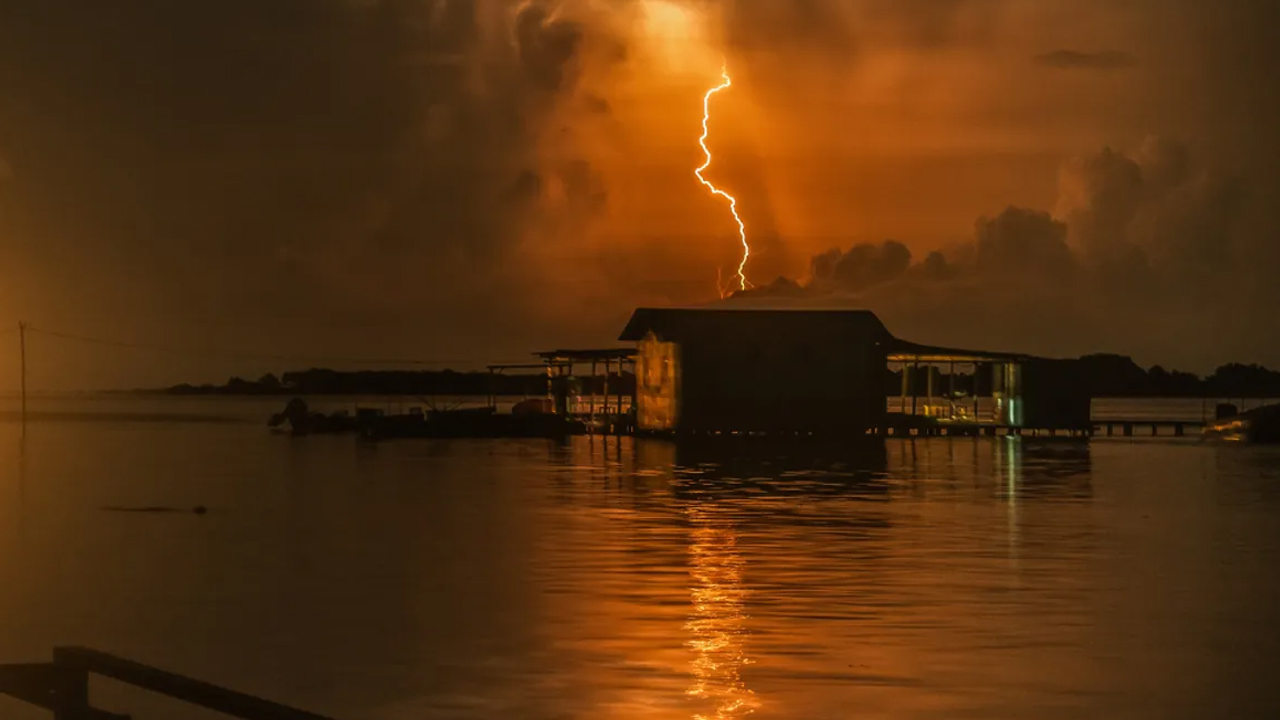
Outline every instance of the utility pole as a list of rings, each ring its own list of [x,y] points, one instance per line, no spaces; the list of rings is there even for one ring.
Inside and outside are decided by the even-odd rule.
[[[27,397],[26,374],[25,335],[27,325],[23,322],[19,322],[18,326],[20,342],[20,372],[21,394],[21,421],[24,434],[25,432],[27,417]]]

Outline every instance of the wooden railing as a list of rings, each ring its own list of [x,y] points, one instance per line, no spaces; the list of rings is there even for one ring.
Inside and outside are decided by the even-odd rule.
[[[329,720],[324,717],[90,649],[77,647],[55,648],[52,663],[0,665],[0,692],[51,711],[56,720],[128,720],[129,716],[93,708],[89,703],[88,682],[91,673],[244,720]]]

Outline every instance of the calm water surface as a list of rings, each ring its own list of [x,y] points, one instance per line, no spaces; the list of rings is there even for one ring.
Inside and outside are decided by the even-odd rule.
[[[805,718],[1272,718],[1280,709],[1280,450],[1165,440],[1097,440],[1090,444],[943,438],[846,446],[679,446],[653,441],[579,439],[564,447],[537,441],[413,441],[364,447],[348,437],[295,439],[266,433],[261,420],[280,403],[182,402],[183,412],[246,418],[244,423],[178,422],[171,403],[147,422],[48,420],[27,427],[0,422],[0,663],[41,660],[55,644],[83,644],[349,720],[428,718]],[[139,717],[207,717],[138,691],[103,683],[92,688],[98,704]],[[209,506],[209,515],[113,513],[102,506]],[[0,701],[2,717],[47,717],[10,701]]]

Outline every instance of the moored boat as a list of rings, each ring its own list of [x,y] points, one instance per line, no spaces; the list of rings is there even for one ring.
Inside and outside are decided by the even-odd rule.
[[[1242,412],[1237,412],[1233,406],[1220,406],[1216,421],[1205,426],[1204,435],[1207,439],[1229,442],[1258,443],[1280,443],[1280,404],[1273,404]]]
[[[279,428],[287,423],[293,435],[328,434],[354,433],[357,429],[357,419],[345,412],[326,414],[311,411],[306,402],[298,397],[288,403],[283,411],[272,416],[267,425],[272,428]]]
[[[554,438],[565,437],[581,430],[581,423],[561,415],[548,413],[500,413],[490,406],[482,408],[446,410],[413,413],[406,415],[388,415],[374,410],[361,412],[357,417],[360,437],[370,440],[379,440],[403,438]]]

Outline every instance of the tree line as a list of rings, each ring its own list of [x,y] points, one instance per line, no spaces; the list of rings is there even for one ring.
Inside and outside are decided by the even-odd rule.
[[[256,380],[234,377],[221,385],[199,385],[183,384],[168,388],[163,392],[180,395],[364,395],[397,396],[463,395],[536,396],[547,393],[547,377],[539,374],[507,375],[484,372],[432,371],[338,371],[326,369],[310,369],[283,373],[279,376],[268,374]],[[1137,397],[1280,398],[1280,372],[1255,364],[1227,363],[1206,376],[1156,366],[1144,369],[1129,357],[1109,354],[1097,354],[1080,357],[1080,378],[1091,397]],[[609,393],[632,394],[636,384],[632,373],[615,374],[608,379]],[[577,380],[578,392],[600,394],[604,389],[604,378],[582,378]],[[888,391],[892,396],[898,393],[898,373],[889,373]],[[972,379],[962,387],[971,389]]]
[[[164,392],[177,395],[320,395],[437,396],[448,395],[471,396],[539,396],[548,393],[548,381],[546,375],[536,374],[511,375],[483,372],[461,372],[450,370],[428,371],[339,371],[327,369],[310,369],[283,373],[280,377],[270,373],[256,380],[233,377],[221,385],[200,385],[182,384],[167,388]],[[609,378],[609,392],[631,394],[634,387],[634,376],[630,373],[614,374]],[[578,381],[582,392],[603,393],[604,378],[585,378]]]

